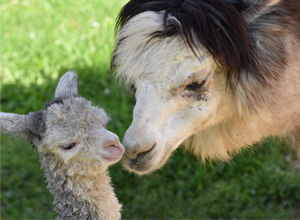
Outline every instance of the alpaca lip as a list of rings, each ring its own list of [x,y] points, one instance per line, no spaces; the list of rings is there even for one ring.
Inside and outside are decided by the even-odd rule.
[[[123,158],[123,163],[126,168],[130,171],[136,172],[141,174],[149,172],[151,169],[151,160],[155,157],[155,153],[152,153],[153,148],[146,153],[140,154],[139,156],[133,159],[130,158],[125,156]]]
[[[151,152],[139,156],[134,159],[132,159],[126,156],[126,153],[124,156],[122,160],[123,165],[128,171],[136,173],[140,175],[142,175],[150,173],[162,167],[166,162],[170,156],[173,151],[169,152],[164,152],[159,157],[159,152],[157,155],[157,151],[152,151],[153,149],[151,151]]]
[[[113,146],[106,147],[104,148],[106,152],[106,154],[101,157],[104,159],[110,161],[116,161],[120,160],[124,152],[124,147],[121,145],[115,146],[111,145]]]
[[[121,156],[117,157],[114,157],[102,156],[102,158],[108,161],[112,161],[110,162],[116,161],[116,162],[120,160],[121,158]]]

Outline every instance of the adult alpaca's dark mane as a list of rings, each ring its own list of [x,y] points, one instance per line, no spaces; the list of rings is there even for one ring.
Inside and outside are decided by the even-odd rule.
[[[227,72],[235,75],[238,80],[242,71],[253,70],[257,69],[255,50],[247,25],[240,13],[249,6],[240,1],[232,0],[223,1],[225,0],[132,0],[124,6],[117,19],[116,30],[120,29],[133,17],[143,12],[150,11],[164,11],[163,29],[153,33],[151,39],[159,37],[167,37],[179,34],[187,45],[196,55],[198,47],[195,40],[199,41],[212,55],[216,62]],[[263,81],[262,77],[258,75],[259,71],[251,71],[252,73],[256,72],[256,79]],[[181,23],[179,24],[173,19],[168,19],[169,15],[173,16]],[[192,39],[194,35],[198,39]]]

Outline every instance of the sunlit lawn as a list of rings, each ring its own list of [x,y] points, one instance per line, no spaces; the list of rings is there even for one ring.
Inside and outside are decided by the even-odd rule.
[[[79,90],[81,95],[91,100],[95,104],[103,107],[113,118],[108,128],[119,135],[121,139],[131,121],[134,101],[114,78],[109,69],[110,56],[113,46],[115,17],[126,0],[78,0],[74,1],[40,0],[3,0],[0,6],[1,37],[0,42],[1,62],[0,67],[1,89],[1,111],[13,112],[21,114],[41,109],[43,104],[51,100],[58,79],[65,71],[74,70],[79,74]],[[124,170],[120,164],[111,167],[110,172],[118,198],[123,204],[123,219],[173,219],[177,218],[236,219],[284,219],[300,218],[300,171],[292,166],[295,159],[295,153],[278,140],[271,139],[257,145],[252,151],[243,151],[229,163],[219,163],[203,166],[200,161],[179,148],[164,168],[151,175],[139,177]],[[43,172],[39,167],[38,155],[25,140],[18,138],[11,138],[1,135],[1,219],[53,219],[57,216],[53,211],[52,198],[47,189]]]

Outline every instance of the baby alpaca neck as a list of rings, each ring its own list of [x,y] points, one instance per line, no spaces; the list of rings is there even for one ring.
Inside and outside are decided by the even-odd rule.
[[[68,176],[65,171],[60,167],[64,167],[56,159],[53,155],[41,155],[41,164],[46,173],[48,187],[54,198],[55,211],[59,213],[58,219],[99,219],[116,220],[122,218],[120,213],[121,207],[110,184],[110,178],[107,170],[104,170],[100,167],[91,173]]]

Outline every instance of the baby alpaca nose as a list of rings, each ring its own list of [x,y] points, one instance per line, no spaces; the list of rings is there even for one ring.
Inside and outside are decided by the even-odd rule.
[[[106,147],[119,147],[120,145],[120,141],[118,137],[114,137],[110,139],[105,142],[104,145]]]

